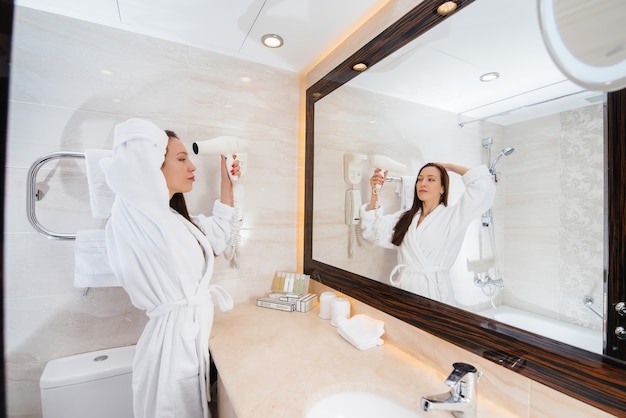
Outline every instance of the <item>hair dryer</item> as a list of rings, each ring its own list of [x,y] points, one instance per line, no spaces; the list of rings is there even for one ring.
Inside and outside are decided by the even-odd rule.
[[[401,173],[405,172],[407,167],[403,164],[396,161],[388,157],[381,155],[371,155],[370,160],[371,164],[376,168],[381,168],[383,176],[385,171],[393,171]],[[380,190],[382,186],[379,184],[376,185],[376,190]]]
[[[241,151],[246,151],[247,145],[246,141],[234,136],[220,136],[209,140],[194,142],[192,146],[193,152],[197,155],[224,155],[226,158],[227,171],[232,181],[236,181],[240,177],[234,176],[230,173],[230,169],[234,161],[233,154],[236,154],[236,158],[239,162],[240,175],[244,174],[246,170],[247,160],[247,155]]]

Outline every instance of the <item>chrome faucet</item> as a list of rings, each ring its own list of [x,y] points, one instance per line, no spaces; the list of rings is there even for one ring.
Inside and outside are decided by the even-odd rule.
[[[477,408],[476,401],[477,383],[482,373],[477,370],[474,366],[464,363],[453,363],[454,369],[444,383],[452,389],[448,392],[431,396],[426,396],[421,398],[421,406],[424,411],[435,410],[448,410],[452,412],[452,415],[458,418],[477,418]]]

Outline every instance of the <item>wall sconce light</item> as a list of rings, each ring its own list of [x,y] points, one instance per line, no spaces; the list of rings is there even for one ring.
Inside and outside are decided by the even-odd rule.
[[[278,48],[282,46],[284,42],[282,38],[278,35],[274,34],[265,34],[267,35],[263,35],[261,39],[263,44],[267,47],[272,48]]]

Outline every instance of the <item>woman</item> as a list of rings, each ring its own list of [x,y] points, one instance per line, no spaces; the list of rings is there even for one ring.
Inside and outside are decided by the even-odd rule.
[[[383,209],[379,207],[377,185],[383,186],[386,174],[377,168],[370,179],[372,194],[370,202],[361,208],[361,224],[363,237],[387,248],[398,248],[398,264],[390,273],[390,281],[392,285],[417,294],[450,304],[456,305],[450,278],[450,269],[458,256],[469,224],[492,206],[495,193],[495,187],[487,167],[482,166],[472,169],[452,164],[429,163],[420,169],[415,184],[415,194],[412,206],[409,210],[383,216]],[[461,175],[466,188],[458,203],[452,206],[448,206],[449,179],[447,170]]]
[[[133,367],[134,418],[185,417],[201,418],[210,416],[207,403],[208,341],[213,319],[213,296],[223,310],[232,308],[232,299],[221,287],[209,284],[214,269],[214,255],[225,251],[233,232],[232,187],[223,157],[221,171],[221,200],[214,203],[213,216],[189,217],[183,194],[192,190],[195,168],[189,159],[186,149],[174,132],[162,130],[150,122],[138,119],[131,119],[116,126],[112,158],[102,164],[108,185],[116,194],[111,214],[106,226],[106,240],[109,262],[136,307],[145,310],[149,319],[137,343]],[[239,174],[238,161],[230,169]]]

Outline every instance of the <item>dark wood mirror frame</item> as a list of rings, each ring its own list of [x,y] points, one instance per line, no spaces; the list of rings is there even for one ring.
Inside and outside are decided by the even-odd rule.
[[[444,19],[435,12],[441,1],[425,0],[309,88],[306,93],[305,217],[304,246],[304,271],[318,281],[399,319],[469,351],[517,372],[522,375],[612,414],[623,415],[626,402],[626,347],[626,341],[618,340],[613,332],[607,332],[605,355],[596,354],[565,344],[444,304],[403,291],[393,287],[312,259],[313,217],[314,119],[315,102],[358,75],[352,68],[354,64],[361,63],[371,66],[433,27]],[[607,94],[606,115],[606,162],[605,167],[608,234],[606,238],[607,252],[607,271],[605,275],[608,305],[606,316],[606,330],[614,330],[618,325],[626,326],[626,318],[619,317],[614,310],[615,305],[626,293],[626,89]],[[474,0],[458,0],[458,10],[471,4]]]

